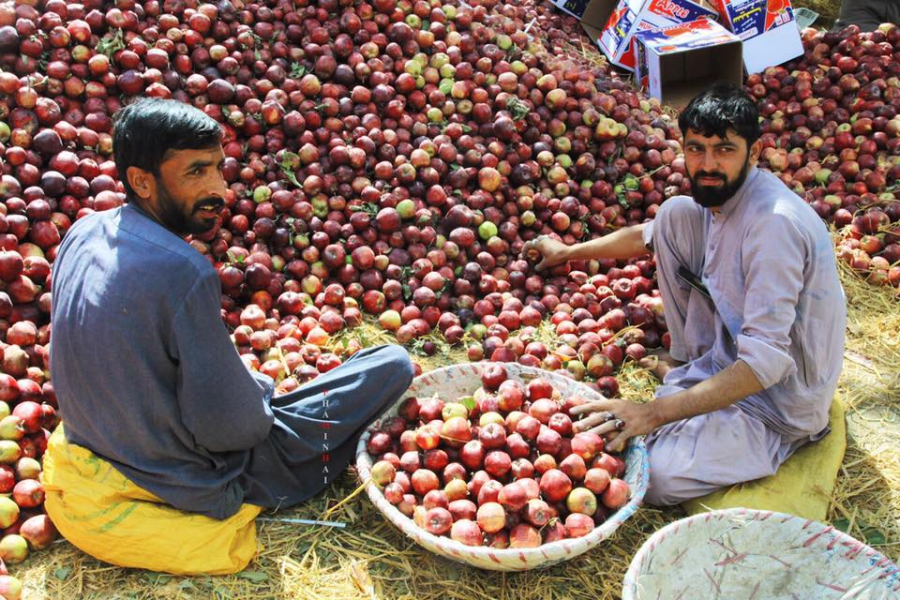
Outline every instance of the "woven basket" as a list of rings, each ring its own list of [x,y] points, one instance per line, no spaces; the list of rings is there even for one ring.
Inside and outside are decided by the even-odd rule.
[[[793,599],[875,600],[900,598],[900,572],[895,564],[873,549],[830,526],[787,514],[740,508],[705,513],[675,522],[658,531],[647,540],[633,559],[624,581],[623,600],[641,600],[702,598],[707,600],[740,598],[758,600]]]
[[[367,493],[377,508],[404,533],[432,552],[456,561],[483,569],[507,571],[521,571],[553,565],[582,554],[612,535],[615,530],[636,511],[642,500],[649,481],[649,466],[646,448],[641,438],[631,440],[624,456],[626,463],[626,480],[631,487],[632,496],[629,502],[586,536],[549,543],[536,548],[520,549],[499,549],[466,546],[447,537],[434,536],[419,527],[385,499],[379,487],[371,481],[372,458],[366,451],[368,431],[360,439],[357,451],[357,468],[361,481],[368,481]],[[480,375],[486,363],[473,363],[437,369],[416,378],[403,398],[383,415],[382,419],[395,415],[399,406],[407,396],[427,397],[436,393],[444,399],[452,400],[470,394],[481,385]],[[550,381],[565,396],[579,394],[590,400],[602,399],[601,395],[576,381],[548,372],[515,364],[506,364],[508,377],[525,382],[538,376]]]

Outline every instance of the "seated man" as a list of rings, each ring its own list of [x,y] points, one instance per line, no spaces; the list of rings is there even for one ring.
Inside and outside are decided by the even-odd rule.
[[[223,520],[235,514],[244,503],[269,508],[293,506],[319,492],[354,458],[356,444],[365,427],[402,395],[413,378],[413,368],[405,349],[395,345],[362,350],[344,364],[291,393],[273,398],[274,381],[262,374],[248,371],[231,341],[220,314],[221,288],[216,269],[180,237],[210,230],[224,205],[226,186],[220,171],[224,157],[219,124],[199,110],[177,101],[145,100],[119,111],[114,132],[115,161],[129,201],[123,207],[89,216],[77,222],[66,235],[54,266],[51,365],[67,442],[83,447],[110,463],[129,480],[176,509]]]
[[[842,365],[846,309],[829,232],[815,212],[776,177],[755,167],[761,150],[757,105],[736,86],[720,84],[695,97],[680,116],[686,168],[694,197],[674,197],[663,204],[655,220],[569,247],[548,237],[528,243],[543,256],[539,270],[573,259],[632,258],[652,250],[656,252],[657,275],[671,340],[670,355],[663,355],[656,373],[664,379],[653,402],[637,404],[619,400],[600,401],[572,410],[580,414],[592,413],[577,423],[577,430],[591,430],[613,435],[609,448],[621,451],[629,437],[646,434],[652,472],[646,499],[650,504],[671,505],[707,494],[722,487],[771,475],[800,446],[827,434],[828,415]]]

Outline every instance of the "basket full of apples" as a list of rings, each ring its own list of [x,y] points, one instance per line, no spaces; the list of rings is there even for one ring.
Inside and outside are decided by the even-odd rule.
[[[649,464],[643,439],[632,439],[621,457],[604,452],[604,439],[593,433],[575,433],[569,409],[603,397],[580,382],[546,371],[514,364],[485,362],[452,366],[432,371],[415,379],[406,394],[361,437],[357,452],[357,470],[373,503],[393,524],[424,547],[447,558],[483,569],[518,571],[550,566],[584,553],[607,538],[639,508],[649,480]]]

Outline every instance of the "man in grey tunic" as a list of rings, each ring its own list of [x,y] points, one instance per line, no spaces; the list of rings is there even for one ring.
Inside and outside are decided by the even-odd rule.
[[[269,508],[293,506],[319,491],[351,461],[362,430],[407,389],[414,373],[407,352],[398,345],[367,349],[295,392],[273,398],[274,382],[265,375],[245,369],[220,315],[221,291],[217,270],[179,236],[209,231],[223,206],[226,187],[220,171],[223,159],[220,125],[199,110],[176,101],[147,100],[127,107],[118,114],[114,136],[115,159],[129,202],[123,207],[82,218],[67,233],[54,266],[53,282],[51,366],[68,442],[85,447],[114,465],[123,475],[176,508],[222,520],[236,513],[243,502]]]
[[[773,175],[755,167],[761,150],[757,106],[735,86],[720,84],[695,97],[678,120],[684,135],[685,164],[694,197],[675,197],[664,203],[654,221],[624,229],[598,239],[569,247],[547,237],[528,245],[542,254],[539,270],[573,259],[637,257],[652,249],[656,254],[658,280],[671,339],[670,355],[663,358],[657,373],[664,378],[654,401],[642,405],[611,399],[572,409],[577,414],[588,414],[575,427],[611,435],[610,449],[622,449],[630,436],[646,435],[652,473],[646,499],[651,504],[670,505],[701,496],[728,485],[772,475],[796,449],[827,434],[829,410],[841,371],[846,310],[829,232],[813,210]]]

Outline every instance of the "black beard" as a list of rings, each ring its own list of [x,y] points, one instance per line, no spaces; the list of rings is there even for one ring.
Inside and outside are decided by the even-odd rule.
[[[216,197],[207,197],[197,201],[189,215],[175,202],[165,186],[159,181],[158,196],[158,207],[159,217],[163,225],[178,235],[182,236],[205,233],[214,227],[216,219],[198,219],[193,216],[199,211],[199,207],[210,204],[220,207],[224,206],[224,199]]]
[[[736,179],[718,186],[703,186],[696,181],[702,177],[718,177],[725,180],[725,176],[720,173],[714,173],[699,171],[693,177],[688,174],[691,185],[693,199],[697,203],[706,208],[720,207],[733,197],[744,183],[748,174],[749,166],[749,161],[747,161]]]

